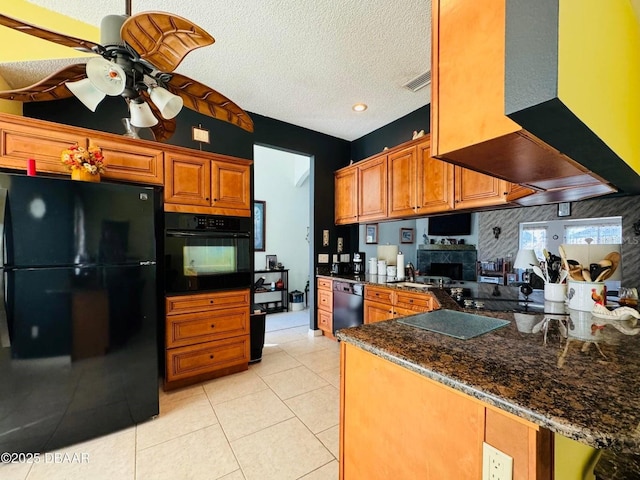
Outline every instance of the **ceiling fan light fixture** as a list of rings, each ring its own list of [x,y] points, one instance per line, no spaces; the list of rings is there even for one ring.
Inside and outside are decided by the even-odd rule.
[[[87,76],[94,86],[108,95],[113,96],[119,96],[124,92],[126,84],[126,75],[123,69],[118,65],[103,58],[96,57],[89,60],[86,65],[86,70]]]
[[[175,95],[164,88],[156,85],[152,86],[149,86],[149,94],[151,99],[165,119],[172,119],[180,112],[183,106],[183,100],[180,96]]]
[[[145,102],[137,103],[133,101],[129,101],[129,107],[131,118],[131,124],[135,127],[144,128],[153,126],[157,124],[158,120],[153,114],[149,105]]]
[[[98,89],[94,85],[87,77],[81,80],[73,82],[67,82],[65,85],[87,108],[94,112],[101,101],[105,98],[106,94]]]

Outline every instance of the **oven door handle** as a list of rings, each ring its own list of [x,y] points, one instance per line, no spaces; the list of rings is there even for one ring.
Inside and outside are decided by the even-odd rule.
[[[179,231],[173,230],[166,230],[166,236],[169,237],[196,238],[250,238],[249,232],[213,232],[211,231],[201,232]]]

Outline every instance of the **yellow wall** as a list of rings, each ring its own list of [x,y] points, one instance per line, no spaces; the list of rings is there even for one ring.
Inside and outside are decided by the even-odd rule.
[[[640,173],[640,27],[630,0],[560,0],[559,21],[559,69],[558,90],[559,98],[601,139],[621,158],[636,171]]]
[[[98,28],[32,4],[24,0],[3,0],[0,6],[0,12],[38,26],[75,37],[98,42],[100,37]],[[0,44],[4,47],[0,49],[0,63],[61,58],[68,58],[83,57],[88,55],[78,51],[27,35],[5,27],[0,27]],[[19,48],[8,48],[5,46],[19,46]]]
[[[556,434],[554,438],[555,448],[555,479],[560,480],[594,480],[593,470],[598,457],[598,451],[593,448],[562,436]]]
[[[12,114],[17,115],[23,115],[22,102],[13,101],[0,99],[0,112]],[[0,75],[0,90],[7,90],[12,89]]]

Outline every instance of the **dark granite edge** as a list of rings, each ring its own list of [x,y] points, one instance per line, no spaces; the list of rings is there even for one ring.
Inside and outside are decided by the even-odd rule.
[[[620,435],[615,438],[599,434],[592,429],[567,423],[561,418],[546,415],[539,413],[506,399],[484,391],[462,382],[458,381],[451,377],[419,365],[412,361],[389,353],[383,349],[378,348],[367,342],[351,337],[347,329],[338,331],[336,336],[339,340],[351,344],[377,356],[421,375],[511,414],[554,432],[597,449],[612,447],[625,447],[631,450],[637,450],[640,446],[639,439]],[[395,319],[387,322],[397,322]]]

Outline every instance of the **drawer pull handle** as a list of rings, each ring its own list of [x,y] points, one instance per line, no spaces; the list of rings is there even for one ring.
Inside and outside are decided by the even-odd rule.
[[[210,300],[210,304],[213,304],[214,302],[214,300]]]
[[[215,328],[215,324],[211,324],[210,326],[212,329]]]
[[[210,359],[214,359],[214,355],[212,353],[210,356]]]
[[[413,299],[410,299],[409,302],[412,303],[413,303]]]

